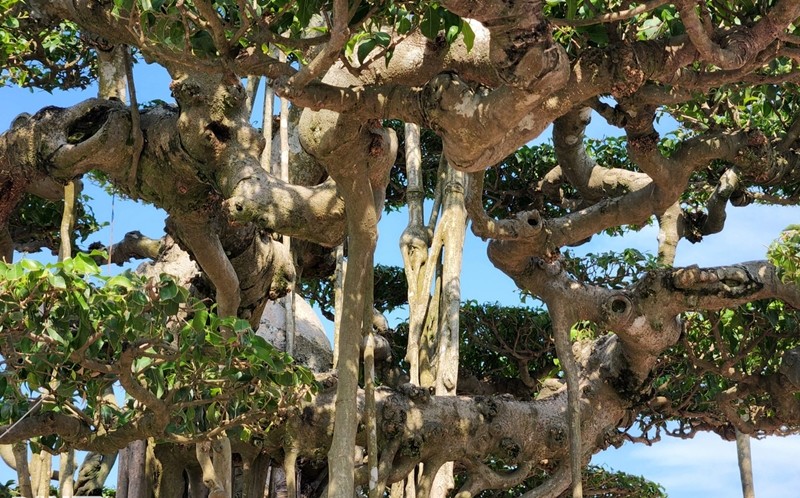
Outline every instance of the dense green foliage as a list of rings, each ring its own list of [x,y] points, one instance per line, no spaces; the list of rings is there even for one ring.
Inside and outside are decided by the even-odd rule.
[[[167,275],[154,282],[128,272],[105,278],[90,256],[80,255],[49,266],[28,259],[12,265],[0,264],[0,324],[2,364],[0,371],[0,396],[5,401],[0,409],[0,425],[19,420],[37,404],[36,414],[45,412],[77,414],[87,424],[104,433],[124,432],[164,411],[169,423],[163,436],[167,439],[190,439],[230,429],[240,430],[246,439],[252,431],[262,435],[272,421],[313,389],[313,376],[260,337],[254,335],[245,320],[219,319],[204,303],[192,298]],[[65,444],[61,437],[41,437],[39,442],[56,452]],[[119,387],[119,382],[126,396],[119,405],[108,392]]]
[[[28,252],[33,253],[40,249],[47,249],[56,252],[61,242],[60,227],[63,210],[63,201],[59,202],[50,201],[28,194],[20,203],[9,221],[9,230],[14,241]],[[74,242],[84,243],[90,235],[106,225],[97,220],[91,207],[89,196],[82,195],[76,207],[76,217],[73,234]]]
[[[779,352],[799,347],[800,318],[797,312],[779,301],[758,301],[735,308],[708,313],[690,313],[685,316],[686,332],[680,343],[672,348],[654,371],[652,389],[659,398],[638,419],[637,430],[654,437],[663,431],[675,436],[690,437],[699,431],[713,431],[731,441],[735,436],[730,420],[737,417],[754,424],[765,433],[791,433],[797,428],[783,426],[778,416],[781,402],[770,391],[756,388],[762,380],[777,373],[781,363]],[[668,425],[669,420],[677,424]]]
[[[626,497],[641,498],[666,498],[667,495],[663,487],[644,478],[623,472],[611,471],[602,467],[591,465],[584,471],[584,498],[622,498]],[[533,489],[544,481],[547,476],[543,474],[532,476],[521,484],[504,491],[485,491],[477,495],[478,498],[511,498],[519,496],[529,489]],[[567,491],[559,497],[564,498],[571,496],[571,491]]]
[[[95,78],[95,52],[87,49],[91,44],[76,25],[68,21],[36,18],[31,15],[28,9],[21,0],[0,0],[0,87],[12,84],[51,91],[55,89],[86,88]]]

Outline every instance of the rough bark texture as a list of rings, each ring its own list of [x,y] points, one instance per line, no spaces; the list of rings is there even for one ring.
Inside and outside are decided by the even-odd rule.
[[[26,5],[40,22],[68,19],[118,47],[101,55],[102,98],[19,116],[0,137],[0,259],[10,262],[15,244],[8,223],[27,193],[61,199],[64,185],[95,169],[130,198],[152,203],[168,212],[168,238],[155,242],[132,234],[111,250],[112,262],[135,256],[166,259],[171,239],[188,251],[204,273],[194,290],[215,301],[220,315],[241,317],[256,325],[267,302],[291,293],[303,267],[277,239],[281,236],[333,249],[347,240],[335,354],[336,376],[327,376],[324,390],[263,437],[259,448],[222,439],[194,448],[160,445],[144,450],[146,438],[167,438],[168,413],[161,407],[145,422],[107,435],[67,412],[37,412],[0,430],[0,444],[16,443],[34,435],[59,434],[68,445],[109,455],[122,448],[118,498],[147,496],[146,474],[160,497],[204,494],[204,481],[215,498],[234,494],[231,471],[242,469],[244,496],[261,496],[267,457],[286,466],[288,492],[353,498],[355,486],[369,485],[375,497],[389,484],[392,496],[442,496],[444,485],[432,492],[438,469],[450,461],[468,474],[456,496],[468,498],[486,489],[507,489],[538,473],[545,479],[523,497],[556,497],[573,485],[573,496],[580,496],[580,471],[591,455],[621,440],[640,414],[684,414],[657,394],[654,379],[672,348],[686,346],[686,318],[769,298],[800,307],[800,289],[765,260],[712,268],[671,268],[680,239],[694,242],[724,229],[727,209],[753,201],[796,205],[800,166],[795,102],[800,46],[796,26],[800,5],[795,1],[758,2],[758,12],[731,3],[723,13],[717,3],[651,1],[624,10],[574,13],[538,0],[477,2],[444,0],[439,5],[464,19],[474,37],[467,49],[466,31],[448,43],[448,32],[427,39],[418,29],[402,35],[385,26],[379,5],[360,11],[339,0],[317,21],[331,29],[297,36],[276,26],[284,11],[256,15],[248,2],[236,2],[246,23],[227,17],[211,1],[176,2],[187,36],[207,39],[213,50],[162,43],[142,23],[143,15],[89,0],[30,0]],[[526,396],[457,396],[460,253],[467,216],[476,235],[487,240],[491,264],[548,307],[564,377],[538,387],[528,371],[521,374]],[[372,326],[371,272],[378,224],[397,151],[397,139],[383,119],[405,121],[408,226],[400,241],[409,290],[408,384],[374,389],[375,420],[364,420],[365,398],[359,387],[360,345]],[[719,374],[736,385],[715,399],[713,411],[690,429],[763,434],[793,433],[800,424],[795,348],[773,362],[781,367],[749,376],[692,357],[693,367]],[[653,220],[659,223],[659,267],[607,286],[571,275],[561,248],[582,243],[601,232]],[[498,197],[487,194],[486,172],[551,126],[555,159],[524,187],[501,195],[533,200],[498,220],[491,211]],[[131,109],[122,102],[131,78],[118,59],[126,44],[170,70],[175,103]],[[433,131],[441,142],[440,184],[431,221],[424,222],[419,126]],[[753,111],[718,93],[769,84],[787,105],[774,121],[739,120],[736,114]],[[293,108],[281,118],[280,147],[273,147],[271,110],[264,117],[264,131],[250,125],[254,90],[261,75]],[[625,133],[621,161],[588,150],[586,132],[593,113]],[[356,57],[345,57],[348,37],[364,25],[393,42]],[[661,147],[656,122],[660,112],[672,112],[686,127],[669,150]],[[737,403],[762,396],[771,399],[771,408],[744,422]],[[656,9],[675,9],[673,21],[652,37],[638,19],[661,20]],[[578,322],[591,322],[597,337],[574,341],[569,335]],[[276,57],[271,43],[303,54],[288,61]],[[277,176],[269,168],[288,161],[293,171]],[[595,39],[578,28],[592,26]]]

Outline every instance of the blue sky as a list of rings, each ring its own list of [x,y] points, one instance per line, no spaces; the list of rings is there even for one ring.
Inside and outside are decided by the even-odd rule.
[[[711,435],[702,435],[690,441],[667,439],[651,447],[628,444],[618,450],[609,450],[594,457],[593,463],[635,474],[644,475],[664,485],[671,498],[724,498],[741,496],[734,445]],[[750,206],[746,208],[730,208],[727,225],[723,233],[707,237],[701,244],[693,245],[681,240],[676,264],[710,266],[764,258],[767,246],[787,225],[800,222],[800,208]],[[800,457],[800,437],[774,438],[753,442],[756,494],[760,498],[797,498],[800,487],[800,471],[796,470]],[[508,277],[493,268],[486,257],[486,244],[469,233],[465,244],[461,299],[515,305],[521,303],[516,287]],[[139,230],[152,238],[163,235],[163,212],[151,207],[111,198],[95,187],[88,186],[86,192],[94,198],[93,207],[97,219],[114,223],[92,236],[90,241],[98,240],[107,244],[132,230]],[[68,106],[96,95],[96,88],[78,91],[48,93],[8,87],[0,89],[0,131],[6,130],[15,116],[23,112],[33,113],[46,105]],[[383,264],[403,265],[397,243],[407,221],[401,213],[395,213],[381,220],[376,259]],[[634,247],[642,251],[656,252],[655,228],[646,228],[623,239],[598,236],[590,243],[575,249],[578,254]],[[136,69],[137,95],[140,103],[159,98],[171,102],[168,88],[169,78],[162,68],[140,64]],[[589,128],[596,138],[618,134],[616,130],[604,127],[597,118]],[[9,469],[0,468],[0,482],[16,477]]]

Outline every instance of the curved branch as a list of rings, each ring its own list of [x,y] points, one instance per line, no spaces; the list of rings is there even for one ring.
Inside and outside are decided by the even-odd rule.
[[[218,235],[209,231],[208,220],[185,216],[174,218],[174,225],[179,237],[187,246],[204,272],[209,276],[216,289],[216,300],[219,316],[224,317],[237,316],[239,306],[241,301],[239,279],[221,243]]]
[[[723,69],[732,70],[738,69],[757,56],[759,52],[773,42],[779,33],[783,32],[800,14],[800,7],[796,2],[784,0],[771,9],[768,13],[751,28],[742,33],[733,33],[727,46],[723,47],[716,43],[706,31],[695,9],[697,4],[696,0],[684,0],[677,5],[686,31],[691,41],[702,57],[711,63]]]
[[[132,231],[125,234],[122,240],[108,248],[99,243],[94,243],[89,246],[89,250],[107,250],[109,257],[97,263],[101,264],[109,262],[121,266],[132,259],[145,259],[156,260],[167,244],[167,238],[153,239],[144,235],[138,231]]]
[[[739,176],[734,168],[729,168],[721,177],[717,185],[707,201],[706,205],[708,216],[702,227],[702,235],[708,235],[721,232],[724,226],[727,217],[726,210],[727,204],[732,194],[740,187]]]
[[[542,221],[538,211],[527,211],[518,213],[516,219],[495,220],[490,217],[484,209],[483,200],[483,191],[485,172],[481,171],[469,175],[468,188],[465,201],[465,205],[471,221],[472,232],[483,239],[506,240],[515,240],[533,237],[542,230]]]
[[[653,180],[642,187],[615,198],[605,199],[589,207],[552,220],[544,220],[541,231],[525,239],[492,241],[489,246],[489,255],[494,264],[510,274],[519,273],[529,266],[531,255],[549,256],[562,246],[573,244],[585,239],[606,228],[628,224],[642,224],[652,215],[660,215],[676,202],[684,190],[692,173],[708,164],[712,159],[725,159],[735,163],[741,169],[748,168],[753,171],[776,162],[770,148],[758,132],[712,133],[685,140],[669,158],[659,152],[656,146],[657,136],[652,133],[652,120],[646,117],[641,122],[628,124],[629,138],[628,149],[631,157]],[[787,161],[779,162],[780,168],[768,168],[769,177],[786,172],[795,162]]]
[[[141,346],[135,345],[129,345],[128,349],[122,352],[117,370],[119,373],[119,381],[126,393],[136,400],[153,413],[155,422],[161,427],[165,429],[170,418],[169,409],[167,405],[146,388],[141,385],[133,376],[132,370],[134,361],[139,355],[139,350]]]
[[[565,272],[558,261],[537,260],[523,269],[511,272],[502,267],[520,287],[543,299],[548,304],[562,305],[567,304],[576,315],[569,318],[576,321],[588,319],[609,330],[614,330],[624,347],[628,369],[642,380],[646,379],[660,354],[678,341],[682,328],[679,315],[685,311],[714,310],[733,307],[749,302],[768,298],[779,299],[794,307],[800,306],[800,288],[794,284],[782,282],[775,267],[766,261],[757,261],[713,268],[692,267],[656,270],[650,272],[627,289],[616,291],[577,282]]]
[[[525,462],[517,466],[517,468],[507,473],[502,473],[498,472],[481,462],[475,462],[466,465],[470,472],[469,476],[455,496],[455,498],[471,498],[485,489],[506,489],[518,485],[526,479],[534,467],[533,462]]]
[[[550,478],[543,484],[536,488],[531,490],[520,496],[520,498],[555,498],[568,489],[571,481],[570,466],[563,463]]]
[[[91,438],[92,429],[79,418],[61,413],[46,412],[26,417],[12,425],[0,426],[0,444],[11,444],[29,439],[35,435],[42,435],[58,434],[68,441],[74,441]]]
[[[602,167],[587,153],[585,143],[585,131],[590,121],[591,115],[590,108],[584,107],[571,111],[554,121],[553,132],[554,148],[562,174],[579,192],[582,198],[588,201],[596,201],[603,198],[621,195],[627,192],[640,189],[650,182],[650,178],[645,174],[618,168]]]

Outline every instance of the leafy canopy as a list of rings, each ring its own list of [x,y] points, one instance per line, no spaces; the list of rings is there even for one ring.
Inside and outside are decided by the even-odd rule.
[[[5,401],[0,409],[0,425],[19,420],[37,404],[37,414],[49,412],[75,417],[102,433],[124,433],[154,415],[163,414],[169,424],[161,437],[166,440],[192,440],[235,428],[247,440],[253,432],[263,435],[275,418],[315,389],[311,373],[251,331],[246,321],[231,318],[221,319],[204,303],[192,297],[168,275],[151,281],[130,272],[111,277],[104,276],[90,255],[80,254],[74,258],[48,265],[26,259],[11,265],[0,262],[0,354],[0,396]],[[75,442],[55,436],[40,438],[39,442],[54,451]],[[121,391],[125,399],[119,405],[108,390]]]

